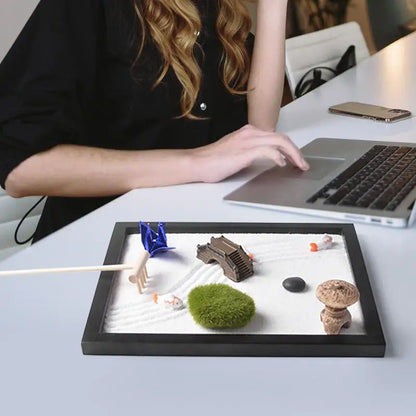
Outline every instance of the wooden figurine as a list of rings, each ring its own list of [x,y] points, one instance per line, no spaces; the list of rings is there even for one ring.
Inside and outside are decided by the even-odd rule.
[[[220,238],[211,237],[211,242],[203,245],[198,245],[197,250],[197,258],[208,264],[208,263],[217,262],[221,265],[225,276],[236,282],[238,282],[253,275],[253,259],[244,251],[242,247],[223,236],[219,237]]]
[[[321,310],[320,318],[323,323],[325,332],[331,335],[338,335],[342,327],[347,328],[351,325],[351,315],[347,308],[357,302],[359,298],[359,290],[352,284],[342,280],[329,280],[319,285],[316,291],[316,296],[321,302],[325,304],[325,309]]]

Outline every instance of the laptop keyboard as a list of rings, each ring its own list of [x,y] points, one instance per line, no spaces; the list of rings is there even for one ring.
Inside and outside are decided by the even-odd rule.
[[[385,145],[376,145],[320,190],[307,200],[308,204],[321,200],[325,204],[357,207],[391,211],[395,210],[402,201],[413,189],[416,185],[416,148]]]

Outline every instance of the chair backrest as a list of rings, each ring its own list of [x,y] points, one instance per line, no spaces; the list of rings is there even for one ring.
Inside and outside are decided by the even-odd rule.
[[[286,74],[292,95],[294,98],[294,92],[297,84],[304,74],[310,69],[319,66],[326,66],[335,68],[340,59],[350,45],[354,45],[355,49],[357,65],[361,61],[369,56],[369,51],[365,40],[359,25],[355,22],[350,22],[344,24],[294,37],[286,40]]]
[[[17,245],[14,240],[14,234],[18,224],[21,219],[39,199],[41,197],[30,197],[18,199],[12,198],[7,195],[4,190],[0,188],[0,260],[5,258],[24,247],[24,245]],[[44,205],[44,200],[27,218],[26,218],[19,231],[19,239],[24,240],[28,238],[33,234],[38,222]]]

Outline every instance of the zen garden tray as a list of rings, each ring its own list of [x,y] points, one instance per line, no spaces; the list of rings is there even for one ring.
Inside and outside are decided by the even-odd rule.
[[[175,248],[160,252],[146,262],[147,280],[140,295],[137,285],[129,281],[129,271],[101,272],[82,341],[83,354],[132,355],[232,356],[353,356],[384,357],[385,342],[368,276],[354,227],[350,224],[276,224],[254,223],[168,223],[164,226],[168,245]],[[209,328],[196,322],[189,310],[196,310],[189,295],[195,288],[208,285],[236,289],[253,303],[252,315],[246,326]],[[337,335],[327,335],[319,314],[326,307],[317,297],[317,287],[328,280],[337,280],[354,284],[360,293],[359,300],[348,308],[352,318],[349,326],[345,325]],[[249,254],[252,267],[252,275],[241,280],[225,276],[226,269],[220,260],[206,263],[197,257],[210,241],[223,236]],[[143,247],[138,223],[116,223],[110,242],[104,264],[134,263],[138,253]],[[226,307],[232,308],[232,297],[218,307],[221,297],[204,299],[202,314],[216,313]],[[289,291],[281,285],[288,277],[300,277],[307,285],[298,292]],[[311,243],[322,241],[328,235],[332,241],[330,246],[311,251]],[[234,312],[226,310],[225,320],[232,319]],[[156,231],[159,225],[150,223],[149,227]],[[180,302],[179,308],[171,307],[174,301]],[[161,299],[169,299],[169,305],[164,305]],[[330,309],[336,314],[339,309]]]

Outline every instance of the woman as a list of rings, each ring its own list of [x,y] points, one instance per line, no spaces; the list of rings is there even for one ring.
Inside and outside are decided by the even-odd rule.
[[[274,132],[281,102],[284,65],[284,31],[287,0],[258,0],[257,37],[250,65],[253,38],[249,34],[251,22],[243,0],[42,0],[0,68],[0,183],[11,196],[49,195],[34,240],[43,237],[109,201],[116,196],[135,188],[170,185],[198,181],[215,183],[249,165],[257,158],[270,158],[283,167],[286,159],[303,170],[308,168],[300,152],[286,136]]]

